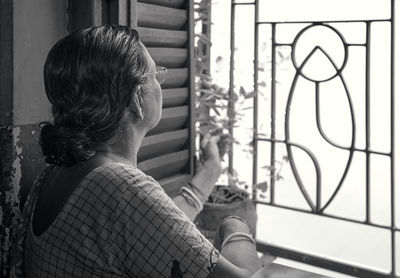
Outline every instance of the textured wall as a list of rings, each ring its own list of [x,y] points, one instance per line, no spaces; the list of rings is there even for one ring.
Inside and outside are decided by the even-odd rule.
[[[12,126],[13,120],[12,109],[13,111],[13,18],[13,4],[12,0],[1,0],[0,11],[0,103],[0,277],[6,277],[7,271],[9,244],[9,230],[13,223],[15,213],[17,213],[17,200],[15,192],[12,185],[11,178],[14,174],[12,163],[14,155]]]
[[[43,166],[43,163],[38,146],[38,125],[41,121],[48,120],[50,116],[49,104],[45,95],[43,79],[43,67],[48,52],[52,45],[59,39],[67,34],[67,1],[63,0],[40,0],[30,1],[18,0],[14,2],[14,83],[13,106],[14,124],[13,122],[14,143],[16,154],[16,158],[14,162],[14,167],[16,171],[13,182],[14,186],[24,195],[29,188],[29,184],[33,178]]]
[[[48,52],[50,48],[58,39],[67,34],[67,8],[65,0],[37,0],[33,1],[17,0],[14,3],[14,99],[14,125],[18,126],[34,124],[49,118],[49,105],[45,96],[43,80],[43,66]]]
[[[19,0],[1,0],[0,45],[1,54],[0,69],[2,73],[0,80],[1,91],[0,96],[0,221],[0,277],[7,277],[8,267],[9,239],[9,232],[19,212],[18,207],[19,202],[18,193],[25,198],[32,181],[43,168],[44,163],[38,143],[38,123],[50,119],[49,105],[45,95],[43,81],[43,67],[47,53],[51,47],[58,39],[67,34],[67,0],[37,0],[33,1]]]

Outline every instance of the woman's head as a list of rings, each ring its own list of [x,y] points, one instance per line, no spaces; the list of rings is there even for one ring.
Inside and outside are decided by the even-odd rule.
[[[119,134],[121,128],[127,121],[131,123],[138,123],[150,129],[159,121],[161,110],[161,104],[146,104],[147,94],[153,94],[157,95],[156,101],[161,101],[161,90],[159,84],[154,84],[151,73],[155,70],[154,62],[141,42],[136,31],[125,26],[106,26],[94,27],[74,32],[57,42],[49,52],[44,69],[44,76],[46,93],[51,105],[55,124],[45,123],[42,129],[40,143],[47,162],[65,166],[70,166],[78,162],[87,160],[95,154],[96,147],[107,142]],[[160,108],[153,110],[151,115],[145,111],[146,105]]]

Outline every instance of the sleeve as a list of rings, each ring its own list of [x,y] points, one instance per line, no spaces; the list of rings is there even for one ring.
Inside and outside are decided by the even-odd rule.
[[[196,227],[183,212],[175,204],[158,183],[150,177],[140,173],[136,175],[131,175],[123,187],[121,198],[116,214],[115,231],[117,231],[114,243],[117,249],[117,256],[119,264],[125,273],[132,277],[160,277],[175,278],[182,277],[187,278],[194,277],[198,278],[207,277],[216,264],[219,254],[218,250],[198,231]]]

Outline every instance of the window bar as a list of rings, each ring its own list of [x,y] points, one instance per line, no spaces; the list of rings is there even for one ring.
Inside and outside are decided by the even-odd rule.
[[[190,126],[189,130],[190,134],[189,144],[190,148],[190,152],[189,171],[192,177],[195,173],[195,168],[196,146],[196,130],[195,126],[196,122],[195,109],[195,64],[194,59],[188,59],[189,74],[189,78],[190,78],[188,82],[190,95],[189,98],[189,103],[190,111],[189,116],[190,122]],[[190,1],[187,6],[187,10],[189,30],[189,44],[188,42],[189,50],[189,57],[194,57],[194,30],[195,26],[194,17],[194,2]],[[210,64],[208,61],[208,69]],[[207,50],[209,51],[209,47]],[[207,15],[211,16],[210,14]]]
[[[392,270],[391,275],[396,278],[396,240],[395,233],[396,229],[395,214],[395,192],[396,194],[395,185],[395,160],[394,162],[395,154],[395,29],[395,0],[391,0],[391,65],[390,63],[391,70],[391,74],[390,89],[391,94],[390,98],[391,102],[391,158],[391,258]]]
[[[366,100],[365,105],[365,117],[366,115],[365,121],[366,129],[365,127],[366,137],[366,143],[365,141],[366,147],[366,223],[370,223],[371,219],[370,218],[370,203],[371,199],[370,192],[370,137],[370,44],[371,22],[366,22],[366,47],[365,52],[366,66],[365,71],[366,69],[365,76],[365,96]]]
[[[258,35],[259,37],[259,25],[257,24],[259,17],[259,0],[256,0],[254,4],[255,4],[254,9],[255,14],[254,35],[254,92],[256,92],[255,96],[253,100],[253,174],[252,181],[253,185],[258,184],[257,183],[258,159],[258,139],[257,141],[258,133],[258,69],[259,65],[258,61],[259,57],[258,48],[259,40]],[[257,200],[257,189],[253,186],[253,200]]]
[[[253,5],[258,1],[256,0],[253,2],[236,2],[233,4],[238,5]]]
[[[347,43],[348,46],[358,46],[365,47],[366,45],[366,43]],[[369,23],[371,22],[367,22],[365,23]]]
[[[316,195],[316,211],[319,212],[321,208],[321,182],[317,182]],[[317,107],[316,111],[318,111],[316,117],[318,122],[320,118],[319,116],[321,115],[318,113],[320,109],[319,107],[320,103],[319,99],[320,95],[320,84],[319,82],[315,82],[316,98],[316,107]]]
[[[232,101],[234,98],[234,65],[235,43],[235,5],[234,0],[231,0],[231,16],[230,29],[231,27],[230,34],[230,61],[229,84],[229,92],[228,109],[229,131],[231,138],[233,138],[233,128],[234,124],[232,121],[232,116],[235,111],[234,102]],[[232,175],[233,173],[233,142],[231,142],[229,148],[230,146],[228,162],[229,163],[228,168],[228,173]],[[231,185],[232,180],[229,176],[229,184]]]
[[[276,40],[275,36],[276,34],[276,24],[272,22],[271,27],[271,38],[272,42],[271,51],[271,139],[270,162],[270,167],[271,171],[270,176],[270,203],[274,205],[275,199],[275,170],[275,132],[276,126],[275,128],[276,100],[276,61],[275,52],[276,44],[275,46]]]
[[[315,23],[313,24],[326,23],[349,23],[376,22],[389,22],[392,20],[390,19],[371,19],[367,20],[314,20],[306,21],[302,20],[294,21],[259,21],[258,24],[308,24]]]

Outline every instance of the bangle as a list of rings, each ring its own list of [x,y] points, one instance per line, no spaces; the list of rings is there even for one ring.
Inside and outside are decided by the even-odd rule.
[[[256,244],[252,236],[249,234],[242,232],[235,232],[233,233],[228,235],[224,240],[221,245],[221,251],[228,243],[232,242],[232,239],[236,237],[243,237],[254,244],[255,246]]]
[[[194,192],[185,186],[182,186],[181,189],[181,195],[183,195],[187,200],[186,196],[190,198],[192,202],[191,206],[192,204],[196,209],[200,211],[203,209],[203,205],[199,198],[198,198]]]
[[[239,220],[247,225],[249,224],[241,217],[236,215],[230,215],[232,216],[228,216],[224,218],[221,222],[221,223],[228,219],[235,219]]]
[[[178,194],[183,197],[188,204],[196,209],[198,212],[202,210],[201,209],[203,208],[199,207],[199,203],[195,200],[191,194],[184,190],[180,190],[182,191]]]
[[[217,234],[220,239],[223,239],[224,237],[224,235],[221,235],[221,227],[225,221],[225,220],[232,219],[236,219],[242,222],[248,226],[247,222],[242,218],[239,216],[235,215],[231,215],[229,216],[228,216],[222,219],[217,228]]]
[[[203,193],[205,192],[203,192],[191,182],[188,182],[188,186],[194,191],[196,191],[197,195],[202,202],[203,205],[208,199],[208,197]]]

